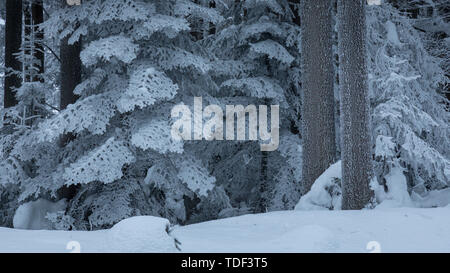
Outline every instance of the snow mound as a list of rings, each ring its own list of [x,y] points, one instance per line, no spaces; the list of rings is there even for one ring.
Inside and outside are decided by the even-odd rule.
[[[123,220],[112,227],[108,232],[108,239],[110,246],[110,250],[114,252],[176,252],[175,239],[168,234],[168,230],[170,226],[168,219],[150,216],[137,216]]]
[[[60,211],[64,211],[66,207],[66,201],[67,200],[63,199],[55,203],[44,199],[38,199],[38,200],[22,204],[17,209],[14,216],[13,220],[13,224],[14,228],[19,229],[42,230],[48,230],[52,229],[52,224],[46,217],[48,213],[54,213]]]
[[[302,196],[300,200],[296,206],[295,205],[295,210],[340,210],[341,206],[341,193],[340,182],[342,177],[341,172],[341,161],[339,161],[329,167],[323,174],[318,177],[312,186],[310,191],[306,195]]]

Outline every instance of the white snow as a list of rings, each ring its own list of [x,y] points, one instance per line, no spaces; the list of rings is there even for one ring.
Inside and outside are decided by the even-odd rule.
[[[384,191],[376,191],[377,200],[382,202],[375,208],[383,208],[406,207],[415,207],[411,199],[407,190],[407,183],[406,178],[403,173],[403,169],[399,167],[396,167],[391,170],[389,174],[385,176],[386,181],[386,185],[388,189],[388,193],[384,193]]]
[[[442,208],[399,208],[353,211],[284,211],[242,216],[212,221],[175,228],[172,233],[182,244],[181,248],[183,252],[368,252],[373,242],[380,246],[381,252],[450,252],[450,206]],[[0,252],[70,252],[65,248],[69,242],[78,242],[82,252],[174,251],[171,245],[172,240],[161,231],[168,221],[154,217],[134,217],[120,223],[110,230],[94,231],[35,231],[0,228]]]
[[[419,207],[427,208],[438,207],[444,207],[450,204],[450,188],[446,188],[448,189],[429,191],[426,196],[423,197],[413,192],[411,196],[411,198],[415,204]]]
[[[341,195],[331,195],[329,191],[331,187],[336,186],[336,179],[342,179],[341,170],[341,161],[339,161],[334,164],[330,166],[327,170],[318,177],[312,186],[310,191],[306,195],[302,196],[295,208],[295,210],[300,210],[335,209],[337,210],[341,208]]]
[[[60,211],[64,211],[66,207],[66,201],[67,200],[63,199],[55,203],[44,199],[38,199],[38,200],[22,204],[16,211],[13,220],[13,227],[20,229],[33,229],[31,230],[50,229],[51,227],[51,223],[46,217],[47,213],[54,213]]]
[[[370,186],[374,193],[377,203],[376,209],[399,208],[423,208],[444,207],[450,204],[450,188],[439,190],[435,190],[424,193],[422,196],[414,192],[409,195],[407,181],[403,171],[404,169],[398,166],[393,166],[389,173],[385,176],[387,192],[383,185],[379,184],[376,178],[372,179]],[[332,165],[323,173],[316,180],[312,186],[310,191],[302,197],[295,207],[295,210],[340,210],[342,199],[341,190],[338,181],[342,179],[341,170],[341,160]]]
[[[170,226],[168,219],[150,216],[138,216],[126,219],[113,226],[108,232],[108,240],[110,247],[110,251],[117,252],[175,252],[176,250],[174,238],[170,237],[166,231]]]

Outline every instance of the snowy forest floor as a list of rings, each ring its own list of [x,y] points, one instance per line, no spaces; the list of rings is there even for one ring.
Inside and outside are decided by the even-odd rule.
[[[450,206],[442,208],[423,209],[413,208],[383,209],[356,211],[283,211],[252,215],[247,215],[184,226],[176,226],[172,233],[181,243],[182,252],[370,252],[377,249],[383,252],[450,252]],[[92,231],[35,231],[0,228],[0,252],[71,252],[65,248],[70,241],[80,242],[81,252],[121,252],[121,249],[110,249],[108,241],[110,230]],[[134,235],[130,234],[129,240],[133,240]]]

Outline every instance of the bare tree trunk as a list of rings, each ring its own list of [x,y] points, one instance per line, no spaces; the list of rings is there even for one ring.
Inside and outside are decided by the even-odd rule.
[[[334,77],[332,46],[332,2],[328,0],[306,0],[301,2],[300,15],[302,26],[302,87],[303,91],[302,112],[303,161],[302,168],[303,177],[302,180],[302,193],[306,194],[310,189],[315,180],[334,162],[336,153],[334,113],[334,93],[333,89]]]
[[[25,1],[23,10],[24,20],[24,44],[23,48],[25,57],[24,64],[24,81],[26,82],[30,82],[31,80],[32,69],[31,58],[31,50],[32,46],[31,44],[32,36],[31,38],[32,32],[32,27],[31,29],[32,24],[31,11],[30,5],[28,1]]]
[[[340,72],[339,77],[340,81],[341,111],[341,131],[342,177],[342,209],[361,209],[370,202],[371,194],[369,184],[372,173],[371,153],[369,127],[370,126],[367,69],[366,39],[365,0],[339,0],[337,20],[338,24],[338,47],[340,62]]]
[[[270,189],[268,173],[269,153],[268,151],[261,151],[260,171],[260,175],[258,187],[259,195],[258,203],[257,203],[255,211],[257,212],[262,213],[266,212],[269,205],[269,193]],[[267,105],[269,104],[269,100],[268,99],[264,99],[263,101],[263,105]],[[267,65],[270,66],[268,59],[267,61]]]
[[[43,23],[44,16],[43,5],[42,0],[34,0],[31,6],[32,20],[34,40],[34,49],[33,56],[37,64],[37,74],[33,75],[32,81],[37,81],[44,82],[44,78],[43,75],[45,67],[45,57],[43,45],[42,45],[44,37],[44,33],[40,28],[39,30],[39,25]]]
[[[69,104],[73,104],[78,99],[77,95],[73,93],[74,89],[81,81],[81,72],[82,66],[80,57],[81,47],[81,39],[73,44],[69,44],[68,41],[69,37],[65,37],[67,38],[62,39],[60,45],[60,50],[61,68],[60,75],[61,81],[60,108],[61,110],[65,109]]]
[[[80,53],[82,48],[82,39],[80,36],[79,40],[72,44],[69,44],[70,35],[60,41],[60,58],[61,62],[60,71],[60,80],[61,84],[60,89],[60,110],[66,109],[68,105],[76,102],[79,96],[73,93],[75,88],[81,82],[82,64],[80,57]],[[80,186],[78,185],[71,185],[68,187],[65,186],[60,189],[60,196],[68,200],[72,200],[77,193]],[[60,146],[64,147],[67,143],[75,138],[75,136],[69,133],[60,137]]]
[[[6,14],[5,37],[5,65],[6,69],[11,69],[15,71],[22,71],[22,63],[18,60],[14,54],[20,52],[22,40],[22,0],[6,0]],[[4,85],[4,108],[8,108],[16,105],[17,101],[14,89],[21,86],[22,79],[17,74],[6,74]]]

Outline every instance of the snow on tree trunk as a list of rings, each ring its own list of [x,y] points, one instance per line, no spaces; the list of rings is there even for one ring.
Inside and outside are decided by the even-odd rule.
[[[22,0],[6,0],[6,15],[5,38],[5,65],[6,69],[10,69],[18,71],[22,71],[22,65],[20,61],[16,59],[15,53],[19,52],[20,50],[22,38]],[[4,91],[4,108],[12,107],[17,104],[17,100],[15,97],[15,93],[14,88],[19,88],[21,84],[21,80],[19,76],[14,74],[5,76]]]
[[[362,209],[369,201],[372,195],[369,186],[372,173],[372,168],[369,126],[369,104],[367,70],[366,43],[365,0],[351,1],[339,0],[337,20],[338,24],[338,47],[340,63],[339,70],[341,105],[341,142],[342,164],[342,209]]]
[[[336,150],[335,144],[334,113],[334,96],[333,85],[334,77],[332,47],[332,15],[331,13],[332,5],[331,1],[326,0],[314,1],[302,1],[302,5],[300,9],[302,22],[302,60],[303,68],[302,73],[303,101],[302,106],[303,130],[302,134],[304,143],[303,154],[303,169],[302,190],[303,194],[307,193],[316,179],[334,162]]]

